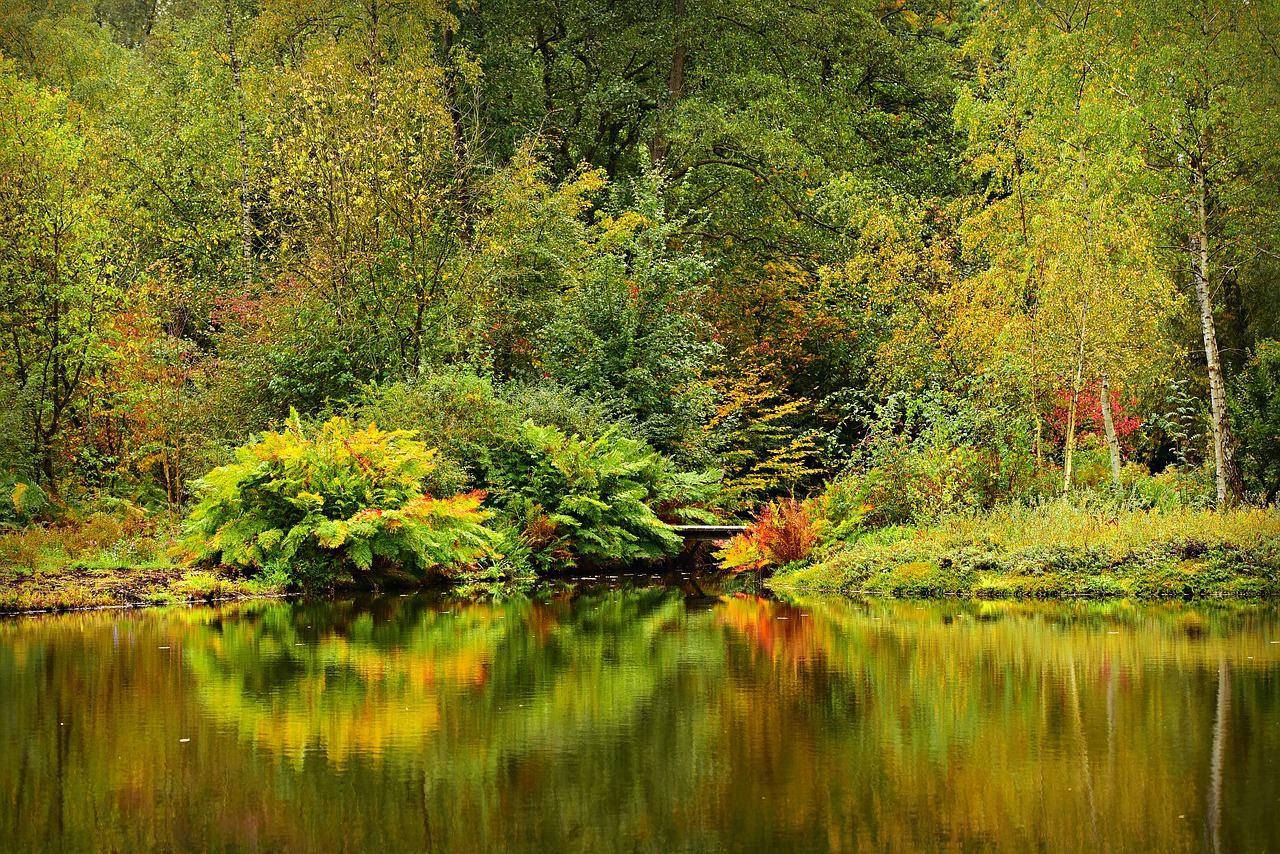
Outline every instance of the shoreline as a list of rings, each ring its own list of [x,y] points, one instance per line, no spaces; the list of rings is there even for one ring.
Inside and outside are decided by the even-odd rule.
[[[771,586],[813,592],[918,598],[1027,599],[1031,600],[1108,599],[1166,600],[1227,599],[1253,601],[1280,600],[1280,516],[1273,510],[1242,509],[1226,513],[1129,511],[1107,514],[1060,506],[1036,508],[1012,508],[971,517],[957,517],[924,527],[895,526],[867,531],[855,537],[826,543],[805,560],[780,568],[769,581]]]
[[[9,618],[67,614],[114,610],[125,611],[132,611],[156,608],[209,605],[231,602],[245,602],[262,600],[298,598],[302,594],[290,593],[263,593],[238,596],[177,600],[170,602],[144,602],[79,606],[54,606],[40,609],[16,611],[0,610],[0,620]]]
[[[1274,583],[1270,592],[1255,595],[1211,590],[1195,595],[1171,591],[1162,595],[1135,595],[1131,593],[1060,592],[1043,595],[1003,594],[989,590],[948,590],[911,595],[906,591],[899,593],[875,586],[858,589],[779,583],[767,578],[762,586],[769,594],[782,597],[799,595],[858,601],[954,601],[973,602],[992,601],[1043,604],[1057,602],[1100,602],[1181,603],[1258,604],[1280,603],[1280,582]],[[225,603],[308,598],[308,594],[295,591],[268,590],[239,592],[228,595],[190,596],[169,599],[158,595],[148,599],[83,602],[80,589],[73,587],[60,597],[57,590],[45,590],[40,607],[24,608],[10,606],[10,602],[23,595],[20,584],[0,583],[0,619],[110,610],[126,611],[183,606],[189,607]],[[431,582],[416,586],[376,589],[346,589],[311,595],[317,598],[333,600],[371,594],[410,593],[440,588],[439,583]],[[561,576],[557,581],[596,581],[599,575],[586,576]]]

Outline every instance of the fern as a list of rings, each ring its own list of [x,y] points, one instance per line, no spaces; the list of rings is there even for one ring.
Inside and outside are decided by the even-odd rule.
[[[490,474],[491,501],[523,528],[522,541],[531,548],[533,561],[542,569],[566,569],[579,561],[616,562],[676,554],[682,546],[681,538],[655,512],[652,505],[665,499],[677,499],[693,481],[675,482],[664,458],[638,441],[608,435],[589,441],[556,429],[525,422],[515,439],[492,454]],[[702,477],[707,484],[719,479],[713,472]]]
[[[199,559],[237,565],[253,570],[285,567],[294,583],[303,587],[320,586],[378,568],[421,576],[432,570],[448,573],[493,556],[497,536],[482,525],[492,514],[482,508],[482,491],[441,499],[424,494],[423,483],[433,470],[435,451],[412,439],[411,431],[381,431],[374,425],[355,430],[347,419],[333,418],[317,430],[306,429],[295,412],[283,432],[267,432],[257,441],[236,450],[236,462],[216,469],[193,484],[200,497],[188,520],[184,541]]]

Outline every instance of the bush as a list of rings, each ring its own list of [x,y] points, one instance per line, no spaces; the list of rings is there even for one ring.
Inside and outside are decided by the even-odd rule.
[[[484,484],[490,492],[488,503],[503,513],[493,527],[501,529],[503,565],[518,574],[527,566],[563,569],[579,559],[620,561],[671,553],[673,546],[667,525],[654,529],[652,522],[714,522],[717,516],[708,509],[719,498],[720,471],[681,472],[673,470],[671,462],[628,433],[632,424],[613,420],[609,407],[552,381],[498,383],[465,369],[448,369],[408,382],[370,389],[354,413],[361,419],[412,429],[441,450],[437,470],[427,478],[436,495]],[[636,494],[644,511],[634,508]],[[590,502],[608,505],[604,511]]]
[[[579,559],[594,561],[622,561],[676,554],[682,546],[682,541],[649,505],[682,501],[681,490],[713,481],[711,476],[674,478],[664,458],[638,441],[606,435],[591,441],[558,429],[524,422],[517,437],[492,453],[489,477],[492,502],[520,529],[522,540],[530,547],[533,562],[541,569],[564,569]]]
[[[1036,465],[1025,418],[1016,414],[980,408],[974,402],[943,391],[931,390],[917,396],[894,394],[877,407],[869,437],[854,451],[852,470],[862,475],[860,487],[867,524],[928,523],[948,512],[988,509],[1007,499],[1029,496],[1035,489]]]
[[[0,475],[0,525],[23,525],[31,523],[48,507],[48,499],[42,489],[32,480],[16,475]]]
[[[484,481],[490,467],[489,458],[493,450],[506,443],[518,441],[525,420],[593,440],[610,433],[633,438],[630,423],[612,419],[606,407],[550,380],[534,383],[509,382],[502,385],[467,368],[446,368],[408,381],[367,388],[361,402],[351,409],[357,421],[416,431],[420,439],[439,450],[435,470],[428,476],[428,490],[436,495],[454,494]]]
[[[782,497],[767,504],[747,531],[732,538],[726,548],[717,554],[726,570],[761,570],[771,567],[778,567],[806,559],[819,540],[819,530],[813,502]]]
[[[865,479],[851,472],[845,472],[832,479],[825,488],[814,500],[813,513],[820,523],[823,543],[855,538],[862,530],[867,513],[874,508],[869,502],[870,496]]]
[[[1235,385],[1235,393],[1232,397],[1232,420],[1239,447],[1239,458],[1248,489],[1269,504],[1275,502],[1280,493],[1280,341],[1268,339],[1260,342]]]
[[[356,430],[346,418],[333,418],[317,430],[305,428],[296,414],[282,432],[270,432],[236,451],[237,462],[216,469],[193,485],[201,498],[189,517],[185,543],[202,560],[285,573],[292,583],[310,589],[350,578],[351,570],[422,575],[433,568],[447,573],[493,555],[494,534],[481,525],[490,514],[479,508],[484,496],[480,491],[439,500],[425,493],[423,483],[433,471],[436,451],[410,439],[410,431],[381,431],[374,425]]]
[[[427,491],[437,496],[452,495],[483,482],[489,451],[508,438],[517,424],[509,404],[500,397],[491,380],[465,369],[446,369],[409,381],[367,388],[361,401],[351,412],[362,423],[373,423],[415,432],[421,441],[437,449],[434,468],[426,475]]]
[[[705,465],[709,459],[705,426],[714,414],[714,393],[704,376],[720,351],[711,327],[697,311],[710,265],[690,241],[685,221],[670,218],[663,207],[660,178],[654,174],[629,186],[635,197],[606,200],[594,231],[596,236],[569,285],[556,294],[550,319],[535,338],[539,368],[548,377],[605,406],[613,417],[634,424],[637,437],[686,465]]]
[[[512,417],[513,435],[525,421],[556,428],[567,434],[576,434],[590,440],[609,435],[638,440],[634,419],[614,411],[602,400],[586,397],[564,385],[546,378],[535,383],[509,382],[500,387],[500,397],[508,407]]]

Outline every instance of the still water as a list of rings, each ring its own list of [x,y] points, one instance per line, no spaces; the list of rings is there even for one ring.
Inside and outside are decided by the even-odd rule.
[[[1280,851],[1280,610],[1274,607],[1221,608],[772,600],[742,593],[716,596],[685,581],[684,585],[579,589],[528,601],[468,602],[441,595],[392,596],[337,603],[259,602],[227,606],[31,617],[0,622],[0,850],[475,851],[814,851],[1000,849],[1198,851]]]

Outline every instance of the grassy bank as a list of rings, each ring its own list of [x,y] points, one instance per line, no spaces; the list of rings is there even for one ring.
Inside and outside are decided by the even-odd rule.
[[[894,526],[818,547],[807,561],[792,563],[775,574],[769,583],[773,588],[901,597],[1050,598],[1084,597],[1181,598],[1227,597],[1240,598],[1280,598],[1280,513],[1253,509],[1221,513],[1196,510],[1097,512],[1060,503],[1035,508],[1013,507],[981,515],[951,518],[927,528]]]
[[[224,569],[209,570],[193,569],[170,557],[176,529],[172,524],[96,513],[80,524],[34,527],[0,532],[0,613],[97,607],[141,605],[278,594],[282,591],[254,579],[244,578]]]
[[[1059,504],[1035,508],[1013,507],[975,516],[952,517],[930,527],[893,526],[817,546],[809,556],[778,571],[767,583],[777,591],[913,598],[947,597],[1059,599],[1080,597],[1153,599],[1226,597],[1236,599],[1280,598],[1280,514],[1270,510],[1240,510],[1224,514],[1198,510],[1103,512]],[[224,567],[195,569],[175,557],[176,525],[95,514],[76,526],[27,528],[0,533],[0,613],[92,607],[164,604],[196,600],[278,595],[286,591],[277,584]]]

